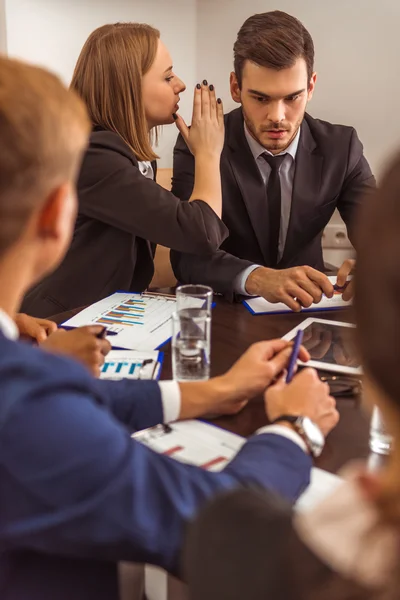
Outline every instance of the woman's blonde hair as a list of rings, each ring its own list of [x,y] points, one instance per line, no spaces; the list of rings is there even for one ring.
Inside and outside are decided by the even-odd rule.
[[[146,24],[130,23],[117,23],[105,25],[93,31],[83,46],[74,71],[71,86],[80,96],[86,105],[93,124],[115,132],[121,137],[134,153],[138,160],[156,160],[157,156],[152,150],[142,95],[142,77],[150,70],[155,58],[160,34],[158,30]]]

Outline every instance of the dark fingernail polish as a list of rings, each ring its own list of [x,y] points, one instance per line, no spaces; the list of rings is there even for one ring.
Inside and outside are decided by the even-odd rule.
[[[201,89],[201,85],[198,83],[196,86],[197,89]]]
[[[177,120],[177,114],[176,113],[172,113],[172,116],[174,120]]]
[[[221,104],[222,101],[221,98],[218,98],[217,101],[218,104]]]
[[[209,85],[208,84],[207,80],[203,80],[203,85],[205,86]]]
[[[209,90],[212,91],[214,90],[214,86],[211,84],[210,83]]]

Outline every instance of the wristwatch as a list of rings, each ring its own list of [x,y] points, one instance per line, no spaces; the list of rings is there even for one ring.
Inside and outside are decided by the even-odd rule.
[[[273,420],[270,424],[275,424],[284,421],[291,423],[296,431],[304,440],[309,450],[313,457],[319,457],[325,445],[325,438],[319,427],[309,418],[304,416],[284,414]]]

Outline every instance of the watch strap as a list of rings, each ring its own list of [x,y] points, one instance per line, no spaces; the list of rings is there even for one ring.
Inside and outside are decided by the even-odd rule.
[[[299,415],[282,414],[269,423],[271,425],[284,421],[288,422],[294,425],[299,418],[301,416]]]

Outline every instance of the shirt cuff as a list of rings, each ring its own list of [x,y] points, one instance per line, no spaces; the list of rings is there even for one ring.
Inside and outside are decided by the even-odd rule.
[[[246,282],[250,274],[255,270],[261,266],[256,264],[248,267],[244,270],[238,274],[234,280],[234,292],[242,295],[251,296],[246,290]]]
[[[175,381],[160,381],[159,385],[163,410],[164,423],[174,422],[174,421],[178,420],[181,408],[181,396],[179,384]]]
[[[297,444],[304,452],[308,453],[308,450],[306,444],[299,434],[292,430],[286,427],[276,424],[278,425],[268,425],[261,428],[256,431],[256,434],[270,433],[283,436]]]

